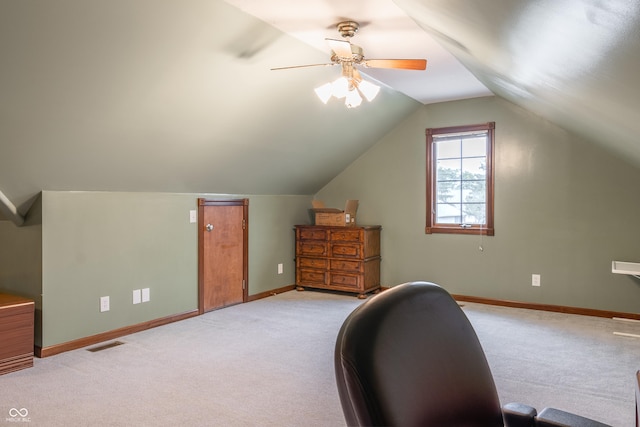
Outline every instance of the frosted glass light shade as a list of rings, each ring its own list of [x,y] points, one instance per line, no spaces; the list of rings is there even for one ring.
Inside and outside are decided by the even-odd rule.
[[[346,77],[341,77],[337,79],[332,83],[332,95],[337,98],[342,98],[346,96],[349,91],[349,83]]]
[[[357,89],[354,88],[346,94],[345,105],[349,108],[354,108],[359,106],[362,102],[362,98],[359,93]]]
[[[331,83],[327,83],[314,89],[315,92],[320,99],[324,104],[327,104],[328,100],[331,98],[332,94],[332,85]]]
[[[361,77],[355,78],[348,78],[343,75],[331,83],[326,83],[314,89],[316,94],[324,104],[327,104],[330,98],[333,97],[340,99],[345,97],[345,105],[349,108],[355,108],[362,104],[362,95],[370,102],[376,97],[380,90],[380,87],[370,82],[362,80]]]
[[[376,97],[380,90],[380,87],[376,85],[365,80],[364,80],[359,83],[358,88],[360,91],[367,99],[370,102]]]

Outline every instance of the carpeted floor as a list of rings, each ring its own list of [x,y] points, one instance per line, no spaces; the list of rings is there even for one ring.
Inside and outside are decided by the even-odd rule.
[[[634,384],[635,373],[640,367],[640,339],[617,336],[612,332],[640,333],[640,324],[601,318],[472,304],[466,304],[464,310],[471,321],[482,344],[490,364],[502,404],[514,401],[530,404],[540,410],[547,405],[569,411],[616,426],[631,427],[635,425],[635,409]]]
[[[124,344],[97,352],[82,349],[35,361],[34,368],[0,376],[0,425],[61,426],[164,426],[187,425],[210,426],[343,426],[344,422],[336,390],[333,367],[333,349],[338,329],[348,314],[362,302],[354,297],[329,293],[292,291],[272,297],[216,311],[194,318],[120,338]],[[640,366],[640,339],[614,336],[612,331],[640,327],[611,320],[464,303],[464,309],[477,331],[493,371],[502,403],[518,401],[539,407],[550,406],[576,412],[619,427],[634,426],[633,374]],[[9,414],[12,408],[29,410],[25,421],[12,419]]]

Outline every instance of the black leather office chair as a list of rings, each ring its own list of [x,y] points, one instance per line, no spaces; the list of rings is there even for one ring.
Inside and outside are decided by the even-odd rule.
[[[338,391],[346,421],[349,426],[399,426],[403,427],[494,426],[522,427],[527,426],[560,426],[601,427],[607,425],[548,407],[538,414],[534,408],[527,405],[512,403],[501,408],[492,375],[483,350],[472,326],[454,299],[441,286],[425,282],[413,282],[396,286],[371,298],[353,311],[344,322],[337,337],[335,353],[335,366]]]

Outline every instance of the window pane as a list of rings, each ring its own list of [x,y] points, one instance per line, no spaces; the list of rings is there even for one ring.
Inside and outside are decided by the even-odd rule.
[[[461,163],[460,159],[453,159],[449,160],[437,160],[437,181],[443,181],[460,180],[462,175],[461,167]]]
[[[436,159],[451,158],[461,158],[461,148],[459,140],[454,140],[452,141],[445,141],[436,143]]]
[[[437,203],[462,203],[460,188],[460,181],[455,181],[453,182],[437,182]]]
[[[476,204],[463,204],[463,219],[462,223],[467,224],[485,224],[485,217],[486,207],[484,203],[478,203]]]
[[[452,204],[438,203],[436,206],[436,223],[455,224],[460,224],[461,220],[461,205],[457,204]]]
[[[486,156],[486,137],[479,137],[477,138],[464,139],[462,142],[462,157]]]
[[[463,181],[461,185],[462,185],[462,193],[464,196],[464,203],[482,203],[486,202],[486,181]]]
[[[485,179],[486,175],[486,157],[480,157],[482,158],[475,157],[477,158],[466,158],[462,159],[462,173],[463,179]]]

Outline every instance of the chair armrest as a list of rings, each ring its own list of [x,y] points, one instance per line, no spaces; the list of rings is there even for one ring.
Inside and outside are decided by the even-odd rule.
[[[528,405],[517,403],[508,403],[502,407],[502,409],[505,427],[533,427],[535,424],[535,418],[537,414],[536,409]]]
[[[544,408],[537,418],[537,426],[542,427],[555,427],[559,426],[576,427],[612,427],[612,426],[590,419],[553,408]]]

